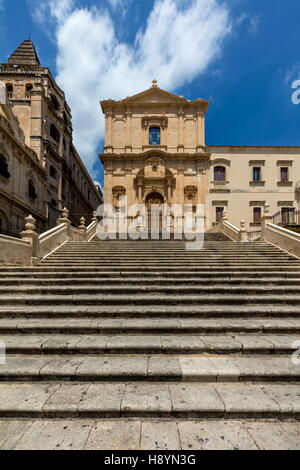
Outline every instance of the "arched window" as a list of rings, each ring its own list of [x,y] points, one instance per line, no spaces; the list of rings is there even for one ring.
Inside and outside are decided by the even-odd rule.
[[[217,166],[215,167],[214,168],[214,181],[217,182],[225,182],[226,180],[226,171],[225,167],[221,166]]]
[[[7,84],[6,85],[6,93],[8,98],[12,98],[13,94],[13,85],[9,83]]]
[[[28,196],[33,199],[37,199],[37,196],[34,184],[32,180],[30,179],[28,182]]]
[[[0,158],[0,175],[4,177],[5,179],[9,179],[11,175],[10,174],[8,170],[8,165],[5,157],[1,153]]]
[[[57,171],[55,167],[51,165],[50,168],[50,176],[55,179],[56,179],[57,175]]]
[[[158,127],[151,127],[149,130],[149,145],[160,145],[161,140],[160,133],[160,128]]]
[[[60,138],[60,134],[58,130],[54,124],[51,124],[50,129],[50,136],[57,142],[59,142]]]

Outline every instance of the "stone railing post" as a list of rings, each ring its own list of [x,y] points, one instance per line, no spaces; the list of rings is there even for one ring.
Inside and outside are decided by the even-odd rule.
[[[246,223],[243,219],[240,223],[240,241],[243,242],[248,242],[248,234],[246,230]]]
[[[23,240],[29,242],[32,251],[31,252],[31,265],[35,265],[38,263],[39,259],[38,233],[36,231],[36,219],[34,219],[32,215],[27,216],[29,217],[25,217],[25,230],[20,233]]]
[[[270,223],[273,219],[273,218],[270,214],[270,206],[269,204],[265,204],[264,209],[264,214],[262,218],[261,219],[262,234],[262,238],[265,242],[266,240],[266,227],[267,223]]]
[[[98,216],[97,218],[97,213],[95,210],[92,215],[92,222],[94,222],[98,223],[99,221]]]
[[[87,237],[87,233],[86,233],[87,231],[85,223],[86,223],[86,219],[83,217],[81,217],[80,220],[80,225],[78,227],[80,231],[81,229],[82,235],[82,240],[85,241],[86,241]]]
[[[58,219],[57,220],[57,225],[64,224],[67,226],[67,238],[69,242],[71,239],[71,229],[70,231],[71,222],[69,218],[69,211],[66,207],[62,209],[62,214],[60,218]]]
[[[224,208],[222,215],[222,217],[220,223],[221,232],[223,232],[224,226],[224,222],[226,222],[228,220],[226,211]]]

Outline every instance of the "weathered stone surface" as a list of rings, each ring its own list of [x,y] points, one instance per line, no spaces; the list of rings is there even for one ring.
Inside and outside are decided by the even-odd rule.
[[[147,376],[147,368],[148,358],[143,356],[129,356],[126,355],[122,356],[113,356],[87,357],[79,367],[76,372],[76,376],[99,376],[108,377],[121,376],[119,377],[128,376],[138,376],[140,377]]]
[[[249,433],[261,450],[300,450],[300,423],[282,423],[274,422],[270,423],[266,422],[246,422],[245,426]]]
[[[84,448],[86,450],[139,450],[140,446],[141,423],[140,419],[135,421],[119,419],[113,421],[109,420],[97,422],[92,429],[86,442]]]
[[[29,428],[12,448],[14,450],[82,450],[86,442],[92,427],[94,423],[92,421],[70,420],[39,420],[33,422]]]
[[[167,377],[165,378],[171,377],[175,377],[181,380],[182,373],[181,372],[180,360],[176,357],[169,357],[171,356],[163,357],[156,357],[154,356],[149,358],[148,367],[148,377]]]
[[[171,414],[172,407],[169,389],[168,385],[162,384],[130,384],[126,386],[124,396],[122,402],[121,409],[123,413],[147,413],[151,414],[151,412],[157,415],[162,414]]]
[[[49,335],[47,340],[43,345],[43,349],[45,350],[50,349],[60,350],[58,349],[65,350],[75,348],[81,340],[83,338],[79,335],[52,335],[49,339]]]
[[[148,350],[154,350],[161,351],[161,340],[159,336],[135,335],[137,336],[131,335],[119,336],[114,336],[110,338],[107,344],[107,349],[112,350],[116,349],[119,350],[128,350],[129,354],[131,349]]]
[[[182,371],[182,377],[184,381],[194,380],[201,381],[215,381],[217,376],[217,371],[212,362],[208,358],[203,356],[195,357],[188,357],[180,356],[179,360]]]
[[[215,390],[213,386],[208,384],[205,385],[185,383],[187,384],[171,384],[169,385],[173,410],[177,415],[190,413],[191,415],[199,413],[213,413],[221,416],[225,409],[224,405],[218,394]]]
[[[238,381],[239,379],[240,371],[239,367],[237,367],[233,361],[234,356],[230,357],[222,356],[209,356],[209,360],[211,364],[215,371],[217,381]]]
[[[229,336],[223,336],[200,336],[201,341],[204,343],[206,351],[207,350],[214,351],[214,352],[230,350],[236,351],[240,351],[242,349],[241,344],[240,342]]]
[[[280,409],[276,402],[269,397],[264,391],[261,385],[249,384],[251,385],[237,384],[223,384],[219,383],[214,386],[225,405],[226,413],[235,414],[243,413],[251,415],[263,413],[267,413],[275,415],[279,413]]]
[[[82,398],[79,404],[78,409],[80,414],[85,413],[99,414],[100,413],[120,413],[121,407],[121,401],[124,395],[125,385],[120,383],[112,384],[105,384],[91,384],[88,389],[86,394]]]
[[[241,422],[237,421],[209,421],[189,422],[179,422],[178,425],[182,449],[187,450],[257,450],[254,440],[250,436]]]
[[[80,356],[76,357],[68,356],[49,356],[47,363],[44,367],[41,368],[40,373],[41,375],[52,376],[75,376],[76,371],[81,363],[83,362],[84,358]]]
[[[55,392],[52,396],[48,399],[43,408],[46,415],[56,414],[57,412],[62,413],[70,414],[71,413],[77,415],[80,402],[83,400],[89,388],[89,384],[61,384],[59,388]]]
[[[194,350],[200,352],[204,350],[204,344],[198,336],[193,336],[189,335],[189,336],[176,335],[174,336],[162,336],[161,339],[162,345],[162,349],[166,351],[177,351],[180,353],[181,350],[186,351],[192,351]]]
[[[266,350],[266,349],[270,350],[270,351],[274,349],[274,345],[272,341],[271,341],[269,337],[268,337],[255,334],[253,335],[234,335],[235,339],[241,343],[243,351],[244,350],[250,351],[253,350]]]
[[[10,420],[2,419],[0,421],[0,450],[11,450],[16,444],[23,434],[29,429],[33,422],[32,420],[16,420],[8,419]]]
[[[38,375],[40,370],[48,363],[50,362],[51,358],[47,357],[37,356],[8,355],[6,355],[6,364],[1,364],[0,369],[0,376],[25,376]]]
[[[274,400],[279,406],[282,413],[300,413],[300,389],[299,384],[276,384],[270,383],[262,386],[262,387],[266,394]]]
[[[177,424],[175,421],[160,421],[152,420],[150,421],[142,421],[141,438],[140,450],[180,450],[181,448]]]

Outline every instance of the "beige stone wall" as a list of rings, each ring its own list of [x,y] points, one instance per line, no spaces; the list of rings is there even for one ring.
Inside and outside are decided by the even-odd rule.
[[[207,210],[210,227],[215,220],[215,208],[219,206],[226,209],[228,220],[238,226],[241,220],[245,220],[247,230],[259,230],[260,226],[253,223],[253,207],[262,207],[265,203],[269,203],[271,216],[277,213],[283,208],[293,208],[299,211],[299,194],[297,190],[297,184],[300,179],[300,148],[290,147],[292,148],[276,147],[265,148],[259,147],[208,147],[211,152],[211,161],[209,193],[207,197]],[[214,176],[213,170],[215,165],[226,167],[226,187],[219,190],[213,182]],[[256,184],[252,182],[253,167],[261,167],[261,183]],[[289,168],[289,182],[285,184],[280,183],[280,168]]]

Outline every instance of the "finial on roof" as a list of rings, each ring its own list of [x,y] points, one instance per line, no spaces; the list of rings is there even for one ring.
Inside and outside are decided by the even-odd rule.
[[[158,85],[157,86],[158,82],[155,78],[153,81],[152,79],[152,85],[153,87],[157,87]]]

